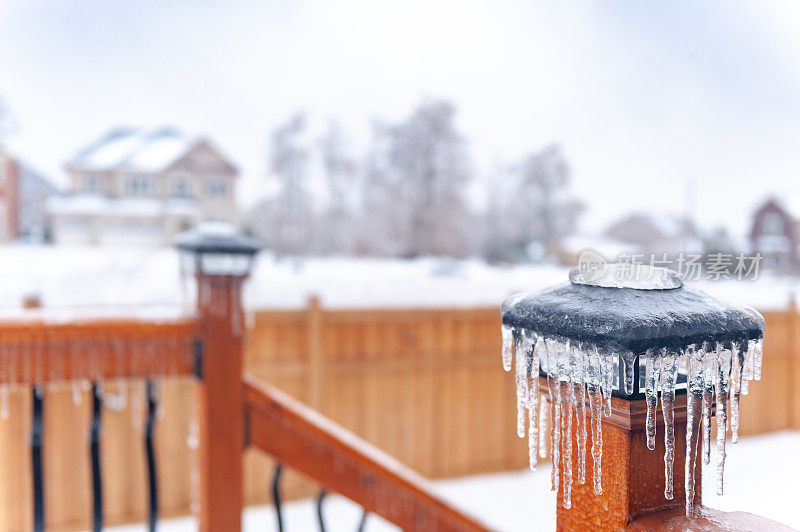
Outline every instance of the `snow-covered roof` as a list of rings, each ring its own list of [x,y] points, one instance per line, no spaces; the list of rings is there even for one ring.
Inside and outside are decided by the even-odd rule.
[[[121,217],[152,218],[167,215],[181,215],[190,216],[199,215],[199,207],[195,201],[187,199],[124,198],[110,198],[98,195],[83,194],[49,198],[47,204],[48,213],[60,215],[104,216]]]
[[[73,167],[97,170],[124,169],[151,172],[163,171],[187,152],[198,141],[173,128],[164,127],[153,130],[123,128],[112,130],[96,142],[81,151],[67,165]]]

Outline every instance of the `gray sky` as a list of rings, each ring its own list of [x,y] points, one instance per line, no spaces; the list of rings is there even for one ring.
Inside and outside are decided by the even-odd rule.
[[[363,1],[225,2],[0,0],[0,92],[19,127],[7,141],[10,148],[56,179],[63,179],[61,166],[75,151],[113,125],[176,125],[188,131],[208,133],[242,167],[242,200],[250,204],[264,183],[267,132],[297,109],[306,108],[319,123],[336,116],[358,142],[366,138],[372,118],[399,119],[425,95],[449,98],[460,107],[459,125],[471,142],[477,171],[486,171],[495,160],[510,160],[554,140],[561,143],[574,169],[573,191],[590,206],[583,227],[589,232],[630,209],[682,212],[687,206],[686,180],[694,180],[696,216],[706,225],[722,222],[743,233],[756,200],[769,193],[800,193],[800,6],[792,0],[673,2],[503,2]]]

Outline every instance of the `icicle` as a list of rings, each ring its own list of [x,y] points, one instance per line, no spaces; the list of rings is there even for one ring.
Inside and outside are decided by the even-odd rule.
[[[720,349],[718,346],[717,355],[717,362],[718,372],[716,384],[716,408],[717,430],[717,495],[723,495],[723,481],[726,452],[727,414],[727,403],[729,391],[729,378],[731,363],[731,351],[728,349]]]
[[[583,351],[577,346],[573,346],[571,350],[572,389],[573,401],[577,423],[577,430],[576,437],[578,457],[578,481],[581,485],[585,484],[585,467],[587,432],[587,422],[585,406],[585,389],[586,357]]]
[[[43,356],[44,356],[43,349],[43,344],[41,339],[35,339],[33,345],[34,368],[33,381],[36,389],[39,393],[41,391],[37,385],[44,380],[43,371],[43,363],[44,365]]]
[[[759,339],[755,341],[754,354],[754,379],[758,381],[762,380],[761,379],[761,373],[763,357],[763,339]]]
[[[703,418],[703,464],[710,464],[711,421],[711,412],[713,399],[714,385],[716,370],[716,357],[714,353],[703,350],[701,352],[703,356],[703,394],[702,398]]]
[[[678,366],[678,358],[677,354],[665,350],[662,355],[661,366],[661,382],[660,380],[662,413],[665,429],[664,441],[665,447],[664,463],[665,467],[665,488],[664,495],[667,500],[673,500],[673,472],[675,441],[674,426],[674,405]]]
[[[91,357],[90,361],[91,365],[90,373],[92,380],[96,381],[96,382],[101,380],[100,351],[99,341],[95,341],[90,343],[90,349]]]
[[[528,422],[529,430],[529,465],[531,470],[535,470],[538,460],[539,432],[539,422],[538,418],[539,406],[539,395],[538,391],[539,375],[539,356],[543,340],[534,335],[531,341],[533,345],[529,358],[528,373],[528,404],[529,418]]]
[[[543,459],[547,457],[547,428],[548,428],[550,405],[548,399],[544,396],[540,396],[539,403],[539,426],[538,439],[539,457]]]
[[[624,362],[625,392],[628,396],[634,393],[634,381],[636,376],[634,372],[634,365],[636,357],[633,353],[620,354],[620,365]]]
[[[730,422],[731,430],[731,442],[734,444],[738,443],[738,433],[740,413],[739,407],[741,395],[742,377],[744,359],[743,344],[734,344],[732,354],[731,366],[730,387],[732,399],[731,404],[731,418]]]
[[[550,395],[551,445],[551,451],[550,453],[552,466],[551,471],[551,489],[556,492],[559,488],[560,476],[560,456],[561,434],[560,424],[561,412],[561,404],[562,400],[559,379],[559,372],[558,365],[553,363],[558,360],[557,341],[548,338],[545,343],[548,363],[548,387]]]
[[[515,330],[513,337],[515,360],[516,393],[517,401],[517,434],[519,438],[524,438],[526,434],[526,414],[525,410],[528,403],[528,389],[527,346],[529,342],[526,335],[520,330]]]
[[[655,450],[656,420],[656,414],[655,410],[657,406],[658,396],[658,385],[660,358],[661,353],[657,354],[652,350],[648,350],[646,354],[640,358],[640,365],[643,361],[645,365],[645,392],[647,412],[646,413],[646,440],[648,449]]]
[[[23,355],[23,374],[24,382],[32,382],[33,378],[31,347],[29,343],[24,343],[20,342],[18,349]]]
[[[573,406],[575,399],[574,389],[570,382],[570,377],[572,368],[570,355],[571,349],[569,342],[560,345],[558,360],[560,381],[560,393],[562,397],[561,414],[562,474],[563,479],[562,488],[562,506],[566,509],[571,508],[572,466],[572,428]],[[566,391],[566,397],[563,396]]]
[[[2,371],[2,386],[0,386],[0,419],[5,420],[9,419],[10,415],[9,406],[9,365],[8,348],[4,343],[0,343],[0,365],[0,371]]]
[[[142,424],[141,414],[143,409],[144,395],[143,382],[142,385],[132,386],[129,388],[131,393],[129,402],[131,415],[131,423],[134,429],[138,430],[141,428]]]
[[[14,363],[10,365],[11,373],[9,381],[12,383],[18,383],[20,379],[19,370],[18,366],[17,361],[19,357],[14,355],[19,355],[18,349],[14,349],[14,343],[6,348],[11,352],[8,353],[14,361]]]
[[[601,356],[598,352],[597,348],[593,348],[594,355],[598,357],[600,362],[600,367],[601,387],[604,400],[603,413],[606,417],[610,417],[611,413],[611,403],[613,387],[614,370],[613,359],[613,355],[605,356]]]
[[[211,290],[211,282],[209,277],[203,276],[200,281],[199,292],[200,305],[201,309],[205,309],[210,306],[212,297]]]
[[[587,373],[587,391],[589,396],[591,424],[591,451],[593,462],[593,483],[594,493],[598,495],[602,494],[602,427],[601,420],[603,404],[601,392],[601,388],[605,378],[602,367],[600,355],[596,349],[592,349],[588,356]]]
[[[704,352],[701,347],[699,352],[692,351],[689,355],[687,382],[687,409],[685,475],[686,516],[691,518],[694,514],[695,482],[695,471],[700,433],[700,425],[703,418],[704,397]]]
[[[10,416],[9,399],[9,387],[6,385],[2,385],[0,388],[0,419],[4,420],[8,420]]]
[[[81,387],[81,382],[76,381],[71,384],[72,397],[73,405],[78,408],[82,402],[82,397],[83,393]]]
[[[755,352],[756,350],[756,341],[751,339],[748,343],[747,352],[746,350],[743,372],[743,381],[750,381],[754,379]],[[746,387],[746,383],[744,386]]]
[[[125,409],[127,402],[127,381],[121,376],[125,373],[124,354],[124,342],[118,338],[112,340],[116,366],[119,376],[117,380],[117,386],[116,393],[119,399],[120,408]]]
[[[502,364],[505,371],[507,372],[511,370],[513,355],[513,331],[511,327],[506,325],[501,325],[502,343]]]
[[[231,301],[231,311],[230,315],[231,323],[231,330],[234,336],[238,338],[242,336],[243,330],[242,318],[241,313],[241,308],[240,304],[236,301]]]
[[[49,367],[49,375],[48,379],[49,381],[48,388],[55,391],[57,382],[62,380],[63,374],[63,370],[62,366],[63,362],[63,357],[59,355],[61,354],[55,345],[55,340],[49,340],[47,349],[48,357],[50,362]],[[52,356],[55,351],[58,356]]]

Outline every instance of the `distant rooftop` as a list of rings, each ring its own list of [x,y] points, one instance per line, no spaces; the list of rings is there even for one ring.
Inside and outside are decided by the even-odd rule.
[[[98,140],[82,150],[68,163],[68,167],[101,170],[121,169],[151,172],[163,171],[182,156],[199,140],[191,137],[172,127],[162,127],[155,129],[123,128],[113,129]]]

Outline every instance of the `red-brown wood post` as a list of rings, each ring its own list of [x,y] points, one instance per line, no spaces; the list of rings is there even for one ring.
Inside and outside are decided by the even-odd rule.
[[[178,247],[193,254],[192,261],[198,288],[198,303],[202,349],[202,368],[199,388],[200,470],[200,532],[237,532],[241,530],[241,517],[243,506],[243,455],[245,444],[243,385],[243,326],[241,300],[241,287],[249,272],[250,262],[258,247],[249,239],[233,236],[191,234],[179,241]]]
[[[603,418],[602,495],[594,495],[592,484],[592,461],[588,448],[586,462],[586,483],[582,485],[575,480],[572,486],[572,504],[570,509],[564,509],[561,504],[562,494],[560,489],[557,498],[557,530],[623,530],[636,518],[649,514],[670,510],[682,513],[685,507],[684,466],[686,447],[686,395],[678,395],[675,404],[675,459],[673,469],[673,499],[665,500],[664,429],[660,408],[656,410],[657,416],[657,428],[656,447],[652,451],[647,448],[645,434],[646,400],[629,400],[613,398],[611,418]],[[699,505],[701,500],[701,461],[698,457],[695,473],[695,503]],[[573,464],[577,464],[577,431],[573,431]]]
[[[242,338],[233,331],[232,316],[241,316],[240,290],[242,278],[230,276],[212,276],[199,274],[200,296],[208,299],[200,305],[203,349],[203,378],[199,388],[200,416],[200,528],[202,532],[228,531],[235,532],[241,530],[241,514],[243,506],[243,455],[244,443],[242,374],[243,370],[243,353]]]

